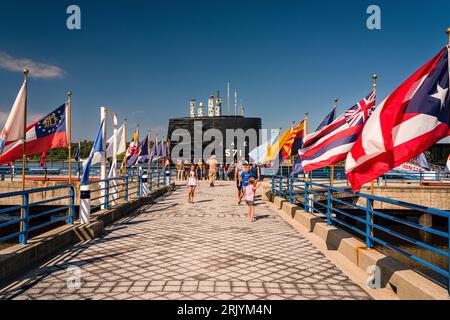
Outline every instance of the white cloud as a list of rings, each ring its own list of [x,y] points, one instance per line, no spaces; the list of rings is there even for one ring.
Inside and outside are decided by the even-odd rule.
[[[15,58],[3,52],[0,52],[0,69],[8,70],[11,71],[20,72],[27,68],[30,70],[30,76],[37,78],[44,78],[48,79],[57,78],[55,79],[63,78],[65,73],[60,67],[46,64],[42,63],[38,63],[26,58]]]

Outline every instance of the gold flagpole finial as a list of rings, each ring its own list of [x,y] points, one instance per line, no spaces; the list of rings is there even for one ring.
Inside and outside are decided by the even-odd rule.
[[[29,79],[28,78],[29,73],[29,69],[24,69],[23,73],[24,73],[25,80]]]
[[[70,91],[69,90],[67,94],[69,98],[72,96],[72,92]]]
[[[376,82],[378,77],[377,74],[374,73],[372,76],[373,84],[374,89],[376,86]]]
[[[334,102],[337,103],[339,99],[336,97],[334,97]]]
[[[446,29],[446,33],[448,36],[448,41],[450,45],[450,27]]]

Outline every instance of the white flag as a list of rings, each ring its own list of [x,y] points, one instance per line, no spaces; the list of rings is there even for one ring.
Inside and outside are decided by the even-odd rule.
[[[7,142],[12,142],[20,140],[24,138],[24,122],[26,109],[26,105],[27,89],[26,82],[25,80],[20,90],[10,113],[3,129],[0,135],[0,155],[2,155],[5,150],[4,149]]]
[[[117,131],[117,155],[126,151],[126,146],[124,136],[124,125],[122,125]],[[107,147],[106,156],[108,158],[113,157],[114,150],[114,135],[113,135],[108,139],[107,143]]]

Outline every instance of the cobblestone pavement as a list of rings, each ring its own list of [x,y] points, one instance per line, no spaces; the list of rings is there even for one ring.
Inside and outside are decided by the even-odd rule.
[[[155,204],[141,208],[137,213],[108,228],[104,236],[66,251],[23,278],[14,289],[9,288],[0,293],[0,298],[17,299],[263,299],[371,299],[368,295],[345,275],[327,258],[277,215],[274,209],[258,200],[256,210],[257,220],[254,224],[246,220],[246,206],[237,206],[234,183],[220,182],[214,189],[203,183],[199,187],[195,204],[187,204],[186,187],[181,186],[172,194],[161,199]],[[78,267],[81,280],[81,288],[74,288],[67,284],[78,274],[72,267]]]

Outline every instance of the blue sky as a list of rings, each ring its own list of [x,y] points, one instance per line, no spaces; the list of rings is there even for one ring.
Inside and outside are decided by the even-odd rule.
[[[0,125],[8,113],[20,86],[23,74],[13,69],[28,58],[27,63],[40,63],[44,73],[29,80],[29,111],[32,118],[45,113],[65,102],[67,89],[73,91],[74,140],[94,138],[99,122],[99,107],[106,106],[119,113],[120,118],[128,117],[129,128],[139,123],[143,130],[156,129],[161,134],[166,132],[169,118],[188,115],[188,105],[190,97],[206,103],[208,97],[218,89],[225,95],[226,81],[230,81],[232,90],[237,87],[239,95],[246,107],[246,115],[262,117],[265,128],[287,128],[293,120],[301,121],[306,111],[310,113],[311,128],[315,127],[331,109],[334,95],[340,98],[338,113],[342,112],[367,94],[371,87],[371,73],[379,74],[378,99],[383,99],[413,72],[438,52],[447,43],[444,31],[450,24],[450,2],[446,0],[414,1],[410,0],[284,1],[253,0],[247,1],[208,1],[204,0],[182,1],[124,1],[77,0],[73,1],[1,1],[0,9]],[[71,4],[80,5],[82,13],[82,31],[69,31],[66,27],[66,7]],[[372,4],[380,5],[382,12],[382,30],[368,30],[366,8]]]

